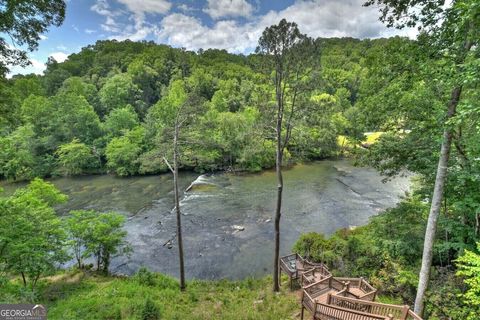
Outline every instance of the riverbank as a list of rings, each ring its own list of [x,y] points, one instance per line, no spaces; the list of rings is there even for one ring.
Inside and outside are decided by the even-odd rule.
[[[183,219],[186,269],[188,278],[215,280],[225,278],[236,280],[250,277],[261,278],[270,273],[273,257],[273,225],[271,221],[274,209],[276,176],[272,170],[254,174],[244,174],[222,173],[202,176],[189,172],[182,172],[180,176],[181,190],[185,190],[195,180],[197,186],[190,191],[182,194],[181,200]],[[290,252],[294,243],[302,233],[314,231],[329,235],[339,229],[366,224],[371,216],[395,205],[409,187],[408,178],[399,178],[384,184],[381,177],[374,169],[356,167],[348,160],[326,160],[297,165],[284,172],[285,187],[281,253],[286,254]],[[97,176],[56,179],[52,181],[58,189],[70,197],[67,203],[56,208],[60,215],[67,215],[70,210],[93,209],[100,212],[117,211],[126,217],[127,241],[133,246],[131,258],[119,257],[112,260],[111,272],[132,275],[143,265],[151,270],[178,277],[178,259],[175,239],[176,221],[171,211],[174,205],[173,201],[171,173],[155,176],[120,178],[109,176]],[[242,226],[242,231],[237,230],[234,226]]]
[[[235,281],[222,280],[218,281],[204,281],[196,280],[187,282],[187,292],[180,292],[176,279],[157,273],[143,272],[142,276],[124,277],[103,276],[98,274],[78,271],[68,271],[42,279],[35,295],[31,297],[28,293],[20,294],[20,281],[12,281],[0,287],[0,302],[5,303],[33,302],[43,304],[47,307],[49,320],[118,319],[141,319],[145,311],[146,300],[150,300],[161,316],[156,319],[266,319],[299,319],[300,310],[296,294],[290,291],[285,284],[279,294],[273,294],[271,288],[271,279],[267,277],[262,279]]]

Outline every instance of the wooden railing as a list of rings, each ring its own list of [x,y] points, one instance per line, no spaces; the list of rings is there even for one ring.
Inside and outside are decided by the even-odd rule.
[[[327,290],[331,289],[330,283],[332,278],[331,276],[329,277],[309,285],[303,287],[303,291],[307,293],[310,298],[314,299],[319,296]]]
[[[348,284],[349,288],[359,288],[363,293],[364,294],[356,295],[352,293],[346,294],[347,297],[359,299],[369,301],[374,301],[376,294],[377,290],[361,277],[362,278],[353,278],[339,277],[335,277],[336,280],[346,284]]]
[[[391,320],[391,318],[378,315],[370,314],[359,311],[352,310],[348,310],[337,306],[317,303],[315,306],[315,313],[314,315],[315,319],[331,319],[354,320]]]
[[[367,301],[374,301],[376,296],[377,291],[375,289],[374,291],[367,293],[363,295],[359,296],[359,299]]]
[[[338,306],[347,309],[364,312],[366,313],[380,315],[388,318],[390,316],[396,320],[405,320],[409,319],[418,320],[423,320],[421,318],[410,310],[408,306],[403,306],[379,303],[334,295],[332,295],[329,300],[330,304]]]
[[[302,298],[302,305],[316,315],[314,319],[365,320],[369,319],[396,320],[423,320],[406,306],[402,306],[379,303],[366,300],[361,298],[371,294],[375,294],[376,290],[371,286],[364,289],[372,291],[360,297],[350,291],[350,282],[342,280],[354,280],[353,283],[362,286],[366,285],[361,283],[363,279],[345,278],[335,278],[330,276],[319,281],[303,287]],[[326,299],[317,299],[323,295],[326,295]],[[319,303],[323,301],[326,303]]]
[[[330,287],[338,291],[344,289],[345,285],[346,284],[342,281],[338,280],[338,278],[332,277],[330,281]]]
[[[357,278],[339,277],[335,277],[335,279],[341,282],[346,283],[346,282],[350,283],[350,286],[353,287],[359,288],[360,286],[360,282],[361,278]]]
[[[314,267],[309,270],[305,272],[303,272],[301,279],[301,285],[304,286],[311,284],[319,278],[321,278],[317,280],[322,280],[328,277],[332,276],[328,269],[325,265],[321,264],[321,265]]]
[[[297,272],[295,267],[295,271],[293,271],[290,265],[286,263],[290,263],[290,261],[295,261],[298,259],[303,259],[302,257],[295,253],[280,258],[280,267],[290,276]]]
[[[369,293],[373,291],[375,291],[377,290],[366,281],[361,276],[360,281],[360,283],[359,288],[366,293]]]
[[[306,307],[309,311],[313,313],[315,309],[315,300],[311,297],[307,291],[303,290],[302,293],[302,305]]]
[[[423,320],[423,319],[411,310],[409,310],[408,313],[407,319],[410,320],[410,319],[415,320]]]

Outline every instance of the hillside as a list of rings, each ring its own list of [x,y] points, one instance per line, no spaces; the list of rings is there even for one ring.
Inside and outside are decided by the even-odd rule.
[[[121,176],[159,173],[167,169],[161,157],[169,154],[170,144],[168,120],[172,112],[168,107],[181,95],[187,94],[195,99],[193,118],[185,137],[189,142],[182,152],[181,167],[201,172],[217,170],[239,170],[256,171],[274,166],[274,146],[270,110],[274,102],[274,95],[265,69],[267,62],[255,54],[247,56],[230,54],[221,50],[191,52],[149,42],[136,42],[98,41],[95,45],[87,46],[61,64],[50,59],[44,76],[15,76],[3,85],[0,140],[0,177],[10,180],[27,180],[37,176],[74,175],[88,173],[111,172]],[[383,83],[372,83],[369,74],[384,64],[383,57],[394,51],[413,45],[409,40],[398,38],[372,40],[340,39],[318,39],[314,42],[320,49],[313,61],[321,66],[321,73],[313,72],[304,80],[307,89],[297,98],[306,106],[296,120],[291,141],[287,147],[287,158],[290,162],[317,159],[334,156],[344,152],[343,147],[354,144],[363,139],[362,133],[378,129],[381,124],[370,115],[366,123],[366,104],[372,91]],[[340,136],[348,138],[352,143],[339,146],[336,139]]]

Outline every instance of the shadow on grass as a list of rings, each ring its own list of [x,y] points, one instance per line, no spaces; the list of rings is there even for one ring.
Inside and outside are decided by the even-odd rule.
[[[80,292],[93,290],[96,287],[94,283],[86,281],[88,278],[97,277],[97,275],[92,273],[88,273],[81,271],[77,271],[74,273],[67,273],[47,278],[46,277],[47,282],[44,289],[41,293],[41,299],[48,304],[53,303],[57,301],[66,299],[72,295],[78,295]]]

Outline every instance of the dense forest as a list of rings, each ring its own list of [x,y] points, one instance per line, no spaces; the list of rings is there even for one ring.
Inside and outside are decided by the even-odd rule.
[[[0,78],[0,175],[3,180],[32,182],[9,198],[1,198],[0,257],[11,273],[21,274],[26,288],[25,270],[29,271],[34,287],[39,278],[55,269],[56,263],[65,261],[62,242],[50,243],[40,234],[29,250],[42,241],[44,257],[39,258],[41,271],[21,264],[22,246],[11,252],[5,249],[17,235],[9,231],[16,213],[25,211],[24,220],[45,218],[39,227],[49,236],[53,226],[62,225],[52,207],[66,199],[57,189],[37,178],[107,173],[124,176],[166,173],[172,153],[172,138],[178,139],[180,169],[202,172],[227,171],[256,172],[278,166],[278,140],[285,141],[283,163],[285,167],[299,162],[341,156],[351,157],[357,164],[374,167],[388,179],[407,173],[414,176],[411,191],[396,207],[376,216],[366,226],[340,230],[330,237],[315,233],[303,234],[292,249],[315,261],[328,263],[334,273],[368,277],[384,300],[419,305],[419,313],[430,319],[477,319],[480,312],[480,258],[477,245],[480,235],[480,99],[478,87],[480,80],[480,5],[474,1],[456,1],[444,20],[435,18],[439,10],[427,0],[424,8],[424,20],[412,13],[410,24],[422,23],[428,29],[415,40],[400,37],[361,40],[350,38],[311,39],[302,50],[310,53],[297,74],[290,74],[296,86],[280,88],[276,76],[282,73],[272,68],[270,56],[258,51],[247,56],[211,49],[194,52],[149,42],[99,41],[70,56],[62,64],[50,58],[44,75],[20,75]],[[85,248],[98,262],[97,268],[107,273],[111,254],[129,250],[123,241],[122,219],[114,214],[80,211],[72,213],[65,232],[60,230],[55,239],[79,238],[72,248]],[[128,281],[147,288],[153,283],[173,291],[172,280],[143,271]],[[275,124],[275,106],[281,99],[279,92],[290,97],[288,102],[300,106]],[[0,297],[9,301],[23,296],[18,284],[8,283],[5,271],[0,278],[7,289]],[[404,11],[383,11],[383,21],[393,26]],[[103,304],[99,298],[84,308],[100,310]],[[179,124],[179,110],[183,110],[181,136],[173,135]],[[82,223],[96,225],[90,234],[83,233]],[[27,243],[34,229],[26,229],[22,235]],[[113,238],[106,239],[101,236],[108,227]],[[239,286],[257,287],[248,280]],[[82,267],[83,255],[77,255],[78,265]],[[278,124],[287,126],[285,131],[278,130]],[[377,2],[396,7],[387,0]],[[373,131],[376,139],[366,139]],[[192,288],[202,286],[193,281]]]
[[[18,181],[40,176],[73,175],[108,171],[121,176],[158,173],[167,170],[162,158],[168,151],[168,118],[172,116],[171,104],[179,104],[189,96],[194,95],[196,100],[195,118],[187,129],[181,163],[183,168],[201,172],[217,170],[239,170],[256,171],[273,166],[275,151],[271,115],[272,92],[259,55],[242,56],[212,49],[195,53],[149,42],[133,42],[99,41],[61,63],[50,60],[44,76],[15,76],[2,86],[2,128],[0,164],[0,174],[6,179]],[[338,39],[316,39],[322,50],[316,58],[321,66],[321,76],[314,74],[303,80],[307,89],[298,98],[303,99],[306,106],[295,120],[295,128],[287,149],[289,162],[324,158],[342,153],[345,146],[337,144],[338,136],[346,137],[350,142],[362,140],[362,132],[380,129],[382,119],[374,119],[380,109],[367,99],[387,80],[371,82],[370,77],[383,63],[384,49],[395,51],[404,45],[415,46],[410,40],[399,38],[374,40]]]

